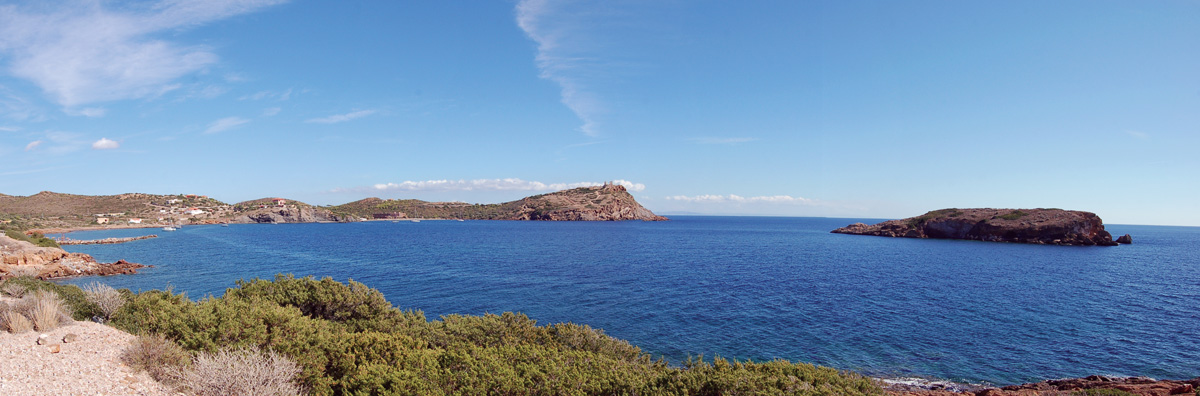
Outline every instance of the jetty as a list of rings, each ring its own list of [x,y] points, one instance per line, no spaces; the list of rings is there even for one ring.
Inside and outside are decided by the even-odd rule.
[[[55,241],[60,245],[77,245],[100,244],[117,244],[146,239],[157,238],[157,235],[153,235],[119,238],[108,238],[93,240],[75,240],[63,237],[64,238],[55,238]]]

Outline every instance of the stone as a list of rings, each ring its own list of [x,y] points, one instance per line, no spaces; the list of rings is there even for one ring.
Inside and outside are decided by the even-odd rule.
[[[48,334],[41,334],[36,341],[37,346],[38,345],[44,345],[48,343],[49,338]]]
[[[49,350],[52,354],[56,354],[61,352],[61,344],[55,344],[49,346]]]
[[[77,335],[73,333],[68,333],[62,338],[63,343],[70,343],[75,341],[78,339],[78,335]]]
[[[1132,242],[1132,238],[1130,234],[1125,234],[1117,239],[1116,242],[1120,244],[1131,244]]]

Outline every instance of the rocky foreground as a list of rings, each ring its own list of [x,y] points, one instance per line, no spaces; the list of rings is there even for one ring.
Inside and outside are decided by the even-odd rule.
[[[1040,244],[1090,246],[1116,246],[1118,242],[1131,243],[1132,239],[1128,234],[1115,241],[1105,229],[1102,221],[1095,213],[1057,209],[944,209],[929,212],[921,216],[904,219],[887,221],[872,225],[857,223],[831,231],[835,233],[895,237],[949,239]]]
[[[0,279],[24,275],[31,276],[44,280],[79,276],[100,275],[133,274],[138,269],[146,266],[121,260],[114,263],[99,263],[88,254],[66,252],[62,248],[40,247],[28,242],[16,240],[0,234]]]

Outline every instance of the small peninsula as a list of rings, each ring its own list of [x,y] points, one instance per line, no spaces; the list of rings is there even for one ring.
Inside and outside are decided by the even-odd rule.
[[[1083,246],[1114,246],[1118,244],[1105,229],[1102,220],[1095,213],[1057,209],[952,209],[934,210],[920,216],[896,220],[891,220],[872,225],[857,223],[831,231],[832,233],[914,238],[955,239],[1000,242]],[[1131,236],[1125,235],[1119,240],[1124,243],[1131,243]]]

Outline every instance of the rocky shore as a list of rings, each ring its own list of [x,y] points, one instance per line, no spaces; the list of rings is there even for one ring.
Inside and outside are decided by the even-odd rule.
[[[66,252],[62,248],[38,247],[28,242],[15,240],[0,234],[0,279],[25,275],[43,279],[53,279],[80,276],[130,274],[136,273],[137,269],[147,266],[120,260],[114,263],[100,263],[88,254]]]
[[[1095,213],[1057,209],[943,209],[929,212],[921,216],[887,221],[872,225],[857,223],[833,230],[833,233],[895,237],[975,240],[982,241],[1083,246],[1114,246],[1118,244],[1104,227],[1102,220]],[[1132,243],[1132,238],[1125,234],[1120,241],[1124,243]]]
[[[1069,395],[1122,395],[1127,394],[1143,396],[1168,396],[1172,395],[1195,396],[1200,388],[1200,377],[1187,380],[1157,380],[1145,377],[1122,377],[1090,376],[1083,378],[1049,380],[1036,383],[998,387],[963,386],[956,384],[943,384],[939,383],[918,385],[907,383],[893,383],[885,384],[885,392],[892,396],[961,396],[965,395],[982,396],[1046,396]],[[1096,390],[1120,391],[1126,393],[1100,393]]]

